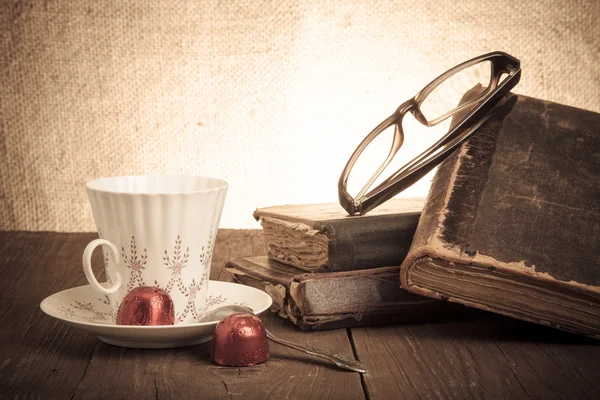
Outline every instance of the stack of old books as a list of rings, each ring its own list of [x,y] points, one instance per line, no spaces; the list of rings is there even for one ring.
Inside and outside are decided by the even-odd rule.
[[[427,200],[393,200],[365,216],[349,218],[338,205],[288,206],[257,209],[254,216],[262,222],[269,251],[268,257],[238,259],[229,263],[228,268],[240,282],[261,288],[271,294],[278,312],[304,329],[313,329],[399,321],[446,313],[451,302],[594,337],[600,338],[600,114],[524,96],[511,95],[506,113],[491,118],[438,167]]]
[[[400,288],[400,266],[408,252],[425,199],[393,199],[367,215],[360,217],[351,217],[337,204],[286,205],[257,209],[253,216],[261,222],[269,256],[241,258],[227,262],[226,267],[234,276],[237,281],[266,291],[273,299],[274,310],[303,329],[321,329],[429,319],[452,307],[430,298],[412,294]]]

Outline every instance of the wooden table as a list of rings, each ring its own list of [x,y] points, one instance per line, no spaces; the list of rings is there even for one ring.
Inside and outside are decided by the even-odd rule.
[[[460,321],[392,326],[345,329],[316,332],[301,332],[291,324],[271,314],[265,316],[265,324],[274,333],[284,338],[360,359],[369,370],[364,374],[342,371],[333,366],[275,344],[271,345],[272,357],[263,364],[245,368],[223,368],[210,362],[210,344],[166,350],[141,350],[121,348],[102,343],[94,336],[43,314],[39,307],[41,300],[55,292],[87,283],[81,268],[81,255],[84,247],[96,234],[0,232],[0,398],[114,399],[118,398],[197,399],[241,398],[246,399],[310,399],[523,398],[553,399],[600,398],[600,349],[599,342],[544,327],[486,313],[474,312],[472,318]],[[265,254],[259,231],[221,230],[219,234],[211,274],[212,279],[229,280],[222,266],[226,260],[237,256]]]

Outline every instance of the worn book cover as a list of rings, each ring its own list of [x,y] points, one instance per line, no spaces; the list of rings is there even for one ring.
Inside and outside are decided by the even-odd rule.
[[[518,96],[508,115],[490,119],[438,168],[409,253],[401,268],[402,287],[414,293],[458,303],[594,337],[600,337],[600,114],[524,96]]]
[[[399,288],[399,266],[378,268],[345,272],[319,273],[303,273],[292,267],[269,259],[265,256],[241,258],[229,261],[225,267],[234,277],[236,281],[263,290],[273,298],[272,310],[305,330],[316,330],[393,323],[423,321],[430,319],[438,319],[462,313],[463,308],[410,293]]]
[[[363,269],[400,264],[408,252],[425,198],[408,198],[391,200],[365,216],[350,217],[342,207],[336,203],[276,206],[256,209],[253,216],[261,222],[269,257],[275,260],[306,271],[330,272]]]

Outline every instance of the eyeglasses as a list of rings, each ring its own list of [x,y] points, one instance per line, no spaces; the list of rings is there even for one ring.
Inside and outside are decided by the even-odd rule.
[[[492,52],[462,63],[449,70],[431,82],[414,97],[400,105],[395,112],[372,130],[360,144],[351,156],[340,177],[338,184],[339,203],[351,215],[362,215],[375,208],[418,181],[436,166],[488,119],[490,112],[511,89],[519,82],[521,73],[519,60],[503,52]],[[427,127],[432,127],[453,116],[451,128],[438,140],[418,156],[406,164],[374,188],[369,190],[394,158],[404,143],[403,118],[409,111],[418,122]],[[354,198],[350,195],[347,188],[350,174],[358,159],[368,146],[383,132],[393,127],[394,132],[389,154]],[[464,84],[470,85],[476,80],[476,84],[464,90]]]

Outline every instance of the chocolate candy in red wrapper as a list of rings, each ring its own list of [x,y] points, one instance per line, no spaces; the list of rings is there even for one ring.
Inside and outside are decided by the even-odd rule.
[[[135,325],[139,326],[146,325],[152,326],[159,325],[174,325],[174,307],[173,302],[169,294],[163,290],[156,287],[140,286],[130,291],[123,299],[118,311],[116,321],[116,325]]]
[[[267,336],[264,326],[260,318],[254,315],[246,313],[236,313],[228,316],[221,320],[216,327],[213,339],[212,360],[218,364],[228,366],[249,366],[263,362],[268,359],[270,355]]]

